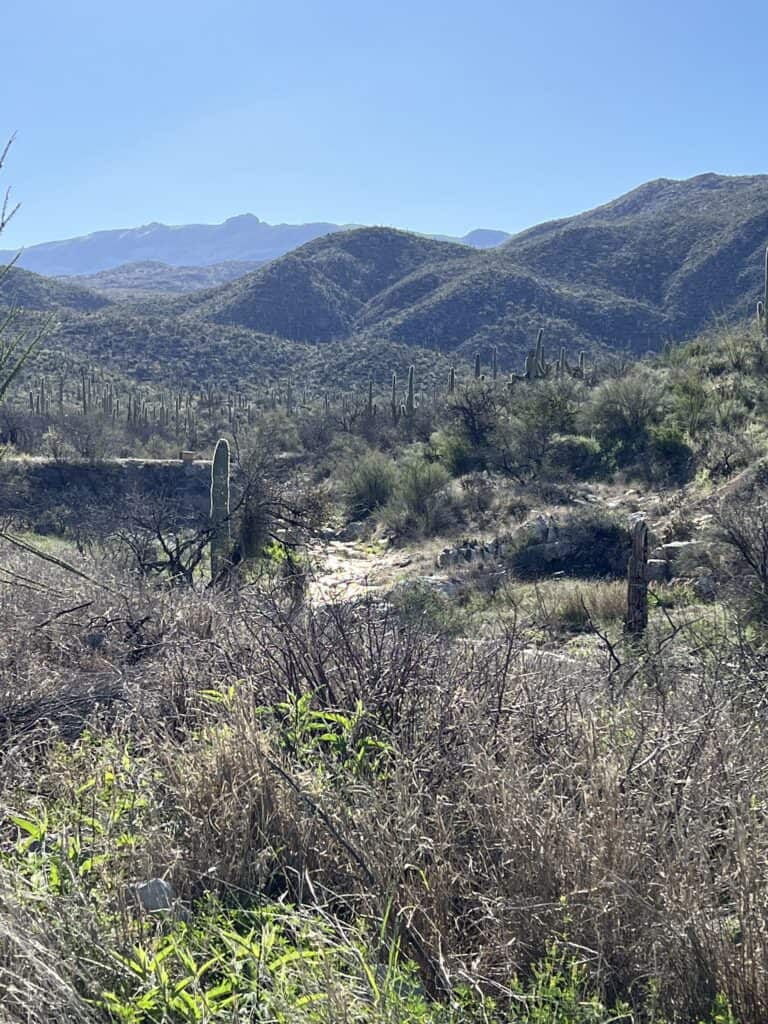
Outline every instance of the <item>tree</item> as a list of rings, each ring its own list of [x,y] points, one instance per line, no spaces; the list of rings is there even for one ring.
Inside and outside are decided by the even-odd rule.
[[[748,493],[741,492],[722,502],[715,512],[715,522],[719,539],[732,554],[731,581],[748,597],[757,616],[764,620],[768,614],[768,502],[764,489],[756,483]]]
[[[17,332],[18,310],[12,305],[0,321],[0,402],[4,398],[7,391],[27,360],[40,343],[49,325],[49,320],[36,330],[33,326]],[[0,209],[0,235],[20,206],[10,204],[10,188],[5,191]],[[18,259],[18,255],[8,265],[0,269],[0,284],[13,272],[13,268]],[[0,155],[0,170],[2,170],[13,140],[13,136],[6,144]]]

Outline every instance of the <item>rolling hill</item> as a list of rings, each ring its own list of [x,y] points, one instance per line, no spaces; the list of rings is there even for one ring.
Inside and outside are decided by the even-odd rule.
[[[15,306],[30,310],[45,311],[64,310],[82,312],[90,312],[110,306],[110,299],[76,283],[48,278],[13,266],[0,276],[0,307]]]
[[[428,345],[447,350],[496,344],[511,353],[528,344],[533,329],[544,324],[553,343],[574,346],[600,346],[640,352],[692,336],[715,317],[742,318],[752,309],[762,286],[762,252],[768,240],[768,176],[734,177],[704,175],[684,181],[657,180],[589,213],[535,227],[512,238],[497,248],[477,251],[386,229],[359,229],[321,238],[222,288],[192,297],[186,310],[204,318],[314,343],[350,336],[385,338],[405,344]]]
[[[252,260],[232,260],[221,263],[202,266],[173,266],[157,261],[145,261],[126,264],[93,274],[59,278],[62,282],[72,281],[114,298],[186,293],[227,283],[256,269],[264,261]]]

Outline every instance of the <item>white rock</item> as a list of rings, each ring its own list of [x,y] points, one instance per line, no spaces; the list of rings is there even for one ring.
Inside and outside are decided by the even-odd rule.
[[[128,887],[129,892],[135,902],[146,912],[173,911],[177,898],[177,894],[173,885],[169,882],[160,878],[154,878],[145,882],[136,884]]]

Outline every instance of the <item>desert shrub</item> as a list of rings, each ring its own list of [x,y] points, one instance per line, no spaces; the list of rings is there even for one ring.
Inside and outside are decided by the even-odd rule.
[[[764,653],[728,627],[709,632],[651,632],[646,646],[615,644],[618,666],[600,651],[536,652],[515,633],[457,641],[424,628],[423,617],[402,618],[376,602],[328,604],[289,617],[265,590],[182,592],[147,585],[106,565],[103,579],[88,581],[2,544],[3,566],[28,583],[0,605],[4,686],[0,699],[0,799],[4,808],[0,898],[0,988],[5,1019],[14,1022],[125,1020],[232,1020],[233,1009],[300,1024],[358,1020],[381,1024],[410,1020],[433,1024],[627,1020],[762,1024],[768,1017],[768,939],[765,928],[768,788]],[[180,899],[178,918],[135,915],[119,903],[124,887],[155,876],[170,879]]]
[[[445,469],[437,463],[431,463],[419,458],[410,458],[404,461],[400,469],[398,484],[398,494],[410,513],[417,516],[427,515],[436,496],[446,485],[449,478]]]
[[[518,479],[529,479],[537,476],[541,470],[554,436],[574,433],[576,411],[578,407],[576,386],[572,380],[560,381],[541,381],[514,389],[498,418],[493,437],[494,461],[497,466]]]
[[[448,404],[447,415],[459,437],[464,440],[477,460],[477,464],[483,465],[492,436],[496,429],[503,401],[500,391],[488,382],[475,381],[461,388],[453,395]]]
[[[327,414],[322,410],[313,409],[306,412],[298,421],[297,429],[299,441],[305,451],[315,453],[325,453],[334,439],[337,429]]]
[[[700,458],[703,467],[713,479],[726,478],[747,466],[762,453],[754,438],[743,430],[727,430],[717,429],[708,434],[701,449]]]
[[[670,400],[670,417],[681,432],[693,438],[708,427],[713,417],[712,395],[702,374],[690,366],[686,366],[673,377],[672,387],[668,393]]]
[[[357,462],[351,472],[345,490],[345,498],[348,514],[355,519],[363,518],[387,503],[391,498],[396,485],[397,475],[393,462],[381,453],[371,452]]]
[[[439,462],[444,465],[451,475],[456,476],[471,472],[479,466],[483,461],[466,437],[460,432],[454,429],[437,431],[430,437],[430,444]]]
[[[613,451],[619,465],[628,465],[641,456],[645,449],[651,428],[661,420],[663,412],[662,390],[658,379],[643,371],[635,371],[625,376],[604,381],[595,391],[581,414],[583,425],[588,433],[593,433],[607,451]]]
[[[511,518],[518,524],[522,525],[529,516],[533,506],[530,496],[523,494],[513,494],[503,506]]]
[[[398,533],[432,535],[441,531],[452,521],[453,503],[446,489],[449,478],[447,470],[440,464],[427,461],[421,454],[411,453],[404,458],[399,466],[395,490],[391,500],[381,511],[380,518],[384,524]]]
[[[610,468],[610,462],[598,441],[581,435],[557,435],[550,440],[545,459],[545,471],[548,475],[559,476],[570,476],[577,480],[586,480],[606,477]]]
[[[523,529],[517,534],[510,557],[512,570],[523,579],[550,575],[557,572],[576,577],[619,577],[625,574],[629,555],[630,537],[628,530],[607,514],[593,510],[570,514],[556,527],[557,539],[555,543],[543,543],[536,529]]]
[[[695,469],[694,451],[675,427],[662,426],[652,428],[649,433],[646,464],[647,474],[652,480],[662,483],[680,485],[691,479]]]
[[[762,487],[754,486],[749,490],[734,495],[720,504],[715,513],[716,534],[726,553],[724,568],[730,577],[732,588],[746,605],[750,614],[762,621],[768,620],[768,494]]]
[[[397,586],[389,596],[393,611],[399,620],[410,625],[441,635],[451,635],[459,632],[463,623],[461,614],[456,604],[427,584],[418,582]]]
[[[460,484],[463,504],[474,514],[483,513],[489,511],[493,505],[495,493],[492,479],[487,473],[477,472],[461,477]]]
[[[52,426],[48,428],[42,438],[41,443],[43,453],[57,462],[64,462],[73,461],[77,456],[75,449],[62,435],[59,429]]]

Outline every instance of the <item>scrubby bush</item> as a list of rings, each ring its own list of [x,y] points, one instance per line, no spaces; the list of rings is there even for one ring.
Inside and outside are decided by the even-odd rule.
[[[662,393],[658,381],[645,371],[635,371],[625,376],[607,380],[598,386],[580,416],[586,432],[594,434],[606,450],[613,452],[619,465],[625,467],[641,457],[647,445],[651,428],[661,421],[663,413]]]
[[[500,413],[504,405],[503,397],[499,389],[487,382],[476,381],[471,384],[458,390],[449,401],[447,411],[448,417],[457,432],[467,443],[478,460],[482,462],[487,456],[487,451],[493,434],[496,429]]]
[[[594,624],[614,624],[621,621],[626,613],[627,603],[626,585],[623,580],[586,582],[577,584],[558,584],[553,605],[551,609],[551,623],[577,632],[588,628]]]
[[[695,468],[694,452],[676,428],[663,426],[652,428],[649,433],[648,456],[646,464],[647,474],[650,479],[660,483],[679,485],[684,483],[692,478]]]
[[[722,501],[715,513],[716,534],[725,551],[723,568],[730,579],[731,587],[735,590],[751,616],[764,622],[768,620],[768,491],[759,476],[752,486]]]
[[[454,429],[436,431],[430,438],[430,445],[440,463],[445,466],[451,475],[458,476],[473,471],[484,460],[478,456],[477,451],[462,433]]]
[[[345,497],[348,514],[355,519],[363,518],[389,501],[395,488],[397,477],[395,466],[391,460],[379,452],[371,452],[363,457],[352,469],[345,490]]]
[[[593,438],[577,435],[557,435],[551,439],[545,458],[545,471],[547,475],[571,477],[577,480],[585,480],[603,478],[609,473],[610,461],[598,441]]]
[[[768,900],[766,808],[764,652],[726,630],[651,632],[646,648],[616,640],[610,662],[602,649],[536,653],[516,632],[456,641],[423,625],[443,613],[418,596],[404,617],[375,602],[324,605],[287,616],[265,590],[182,592],[147,586],[107,565],[100,580],[84,561],[90,580],[21,554],[2,544],[3,566],[26,584],[0,606],[5,686],[0,698],[0,799],[4,809],[0,901],[0,986],[4,1020],[29,1023],[110,1021],[233,1020],[233,1010],[293,1024],[531,1022],[664,1021],[762,1024],[768,1017],[768,943],[762,910]],[[138,881],[165,878],[179,895],[172,914],[140,914],[128,899]]]
[[[449,477],[447,471],[437,463],[431,463],[421,458],[416,457],[406,459],[401,466],[398,481],[398,496],[410,514],[416,517],[427,517],[432,513],[437,495],[447,484]]]
[[[410,533],[429,536],[439,532],[452,521],[453,502],[446,489],[449,479],[448,471],[440,464],[427,461],[420,453],[410,453],[400,464],[394,493],[390,502],[380,512],[382,522],[391,529],[400,534]]]

